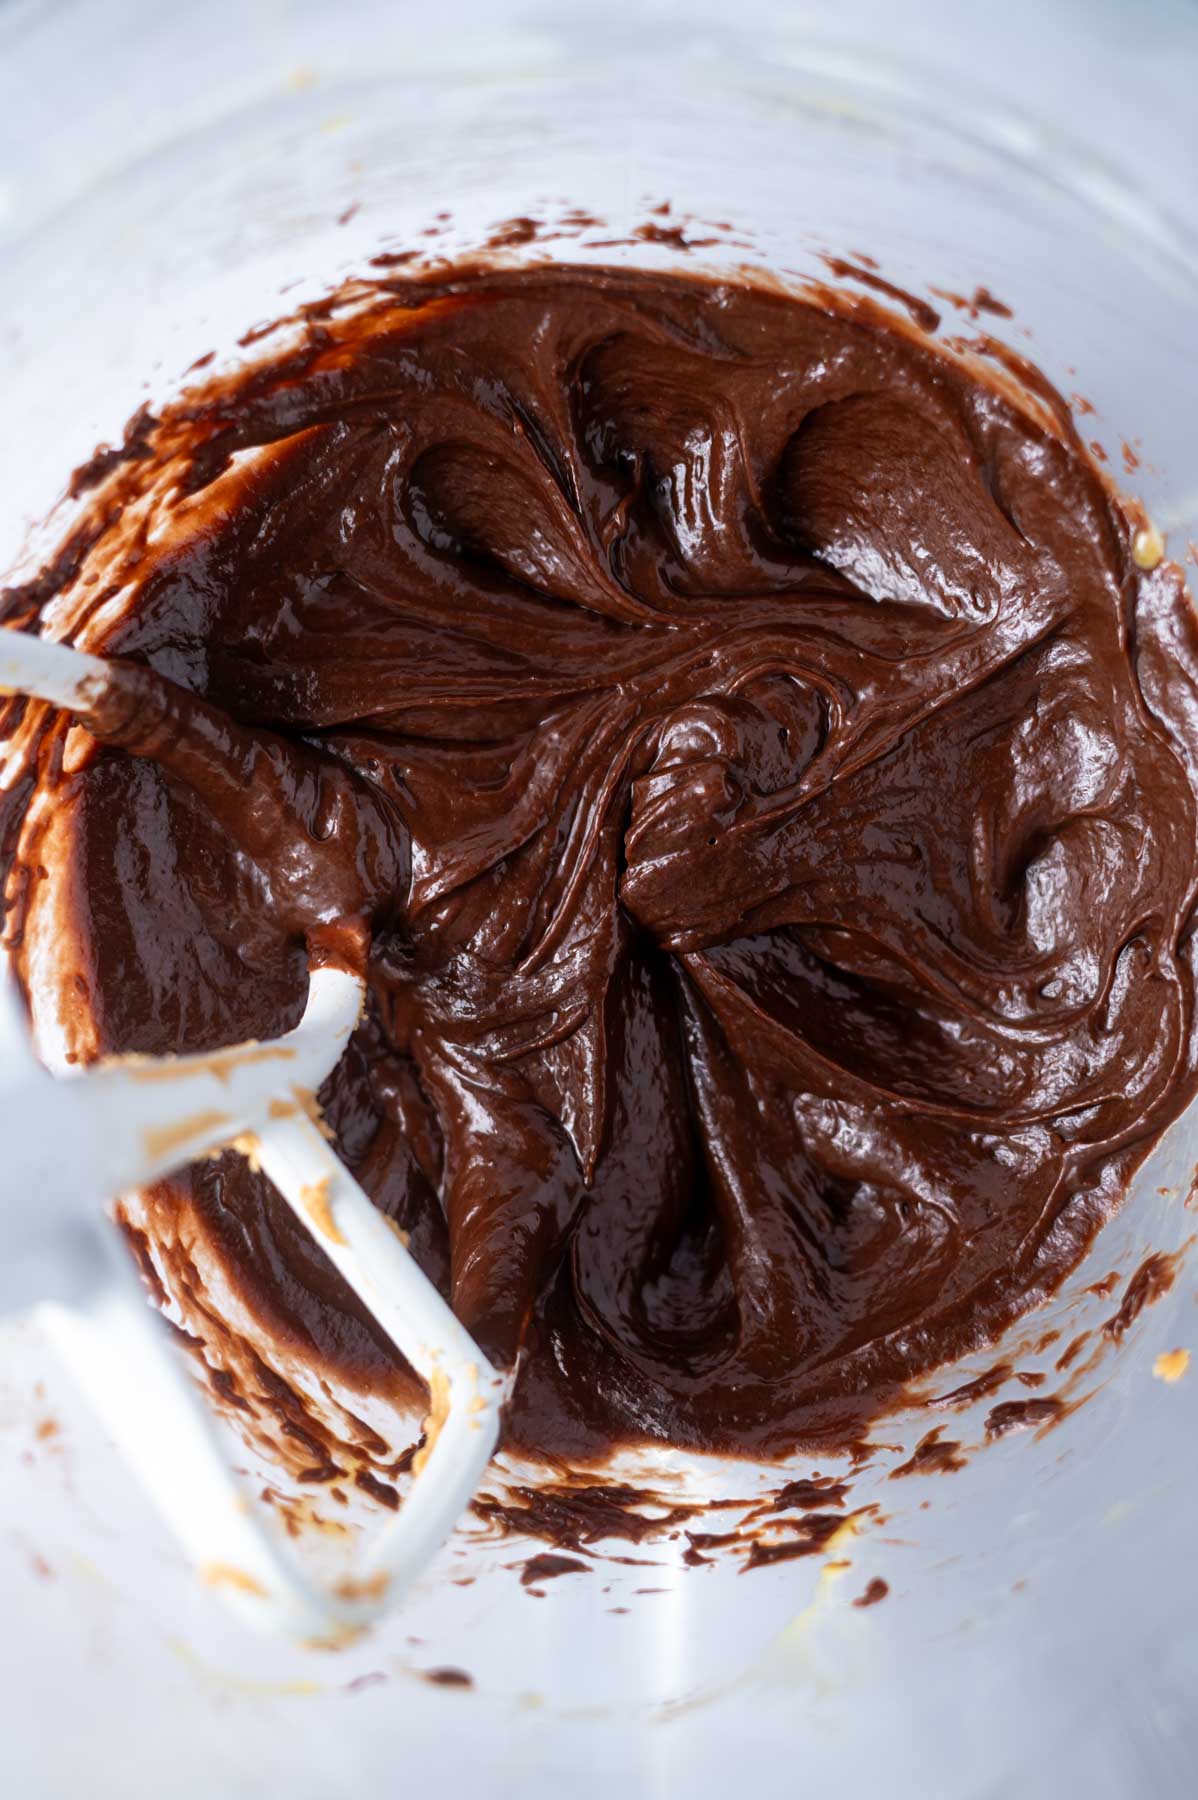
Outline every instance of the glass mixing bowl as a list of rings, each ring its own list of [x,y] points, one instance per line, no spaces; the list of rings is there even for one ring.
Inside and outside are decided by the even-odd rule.
[[[1123,442],[1138,462],[1133,484],[1176,555],[1198,531],[1198,363],[1192,354],[1198,258],[1147,202],[1017,120],[972,113],[967,99],[860,59],[778,58],[743,47],[737,62],[578,60],[554,52],[460,71],[452,81],[385,77],[297,90],[214,119],[100,185],[11,246],[0,286],[6,452],[0,495],[0,562],[27,566],[63,524],[35,530],[70,470],[142,403],[170,396],[197,355],[231,362],[244,329],[321,294],[380,250],[415,247],[441,258],[478,246],[499,221],[523,215],[558,224],[573,208],[602,221],[503,254],[730,270],[749,263],[796,281],[828,278],[822,255],[875,258],[885,279],[918,295],[992,290],[1014,315],[943,327],[994,332],[1087,406],[1087,430],[1117,466]],[[391,1682],[356,1694],[330,1764],[327,1725],[277,1714],[262,1696],[311,1678],[313,1653],[256,1641],[192,1609],[188,1640],[260,1692],[232,1708],[231,1746],[297,1793],[339,1791],[329,1781],[404,1781],[537,1794],[566,1778],[581,1793],[622,1778],[636,1791],[722,1795],[737,1778],[764,1792],[865,1790],[882,1760],[890,1795],[1045,1793],[1067,1780],[1077,1792],[1121,1794],[1151,1765],[1161,1793],[1188,1754],[1183,1727],[1198,1666],[1189,1512],[1198,1472],[1194,1386],[1153,1380],[1156,1354],[1193,1338],[1194,1272],[1187,1266],[1094,1374],[1090,1401],[1044,1438],[1020,1432],[983,1449],[959,1473],[886,1481],[896,1455],[858,1478],[853,1504],[877,1498],[886,1521],[853,1543],[851,1578],[834,1586],[813,1560],[741,1576],[730,1566],[682,1570],[683,1540],[645,1548],[652,1568],[599,1563],[590,1579],[556,1582],[534,1603],[517,1586],[511,1545],[452,1544],[401,1617],[339,1659],[336,1682],[416,1663],[463,1666],[475,1677],[469,1693]],[[1198,1117],[1176,1125],[1064,1293],[1011,1335],[1022,1368],[1053,1367],[1027,1347],[1055,1323],[1072,1337],[1114,1310],[1093,1282],[1188,1241]],[[146,1628],[121,1653],[147,1695],[157,1692],[150,1648],[169,1604],[139,1591],[138,1532],[118,1523],[94,1558],[118,1559]],[[656,1485],[742,1492],[746,1473],[665,1453],[634,1465]],[[661,202],[703,248],[622,240]],[[185,1797],[213,1791],[151,1740],[145,1769]],[[888,1602],[861,1612],[847,1604],[875,1574],[889,1582]],[[986,1405],[953,1417],[953,1437],[976,1444]],[[929,1425],[925,1414],[880,1432],[905,1448]],[[995,1360],[993,1351],[938,1383],[947,1388]]]

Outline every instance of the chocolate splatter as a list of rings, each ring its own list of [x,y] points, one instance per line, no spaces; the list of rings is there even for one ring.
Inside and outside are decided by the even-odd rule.
[[[1041,1398],[1003,1403],[995,1407],[987,1416],[985,1429],[989,1437],[998,1438],[1014,1430],[1038,1427],[1057,1422],[1064,1416],[1067,1407],[1056,1397],[1047,1396]]]
[[[942,1438],[943,1427],[937,1427],[921,1438],[909,1459],[890,1473],[890,1480],[907,1476],[955,1472],[966,1466],[960,1443]]]
[[[541,1582],[574,1572],[591,1573],[590,1565],[576,1558],[552,1553],[542,1553],[531,1557],[525,1564],[520,1578],[522,1586],[529,1587]]]

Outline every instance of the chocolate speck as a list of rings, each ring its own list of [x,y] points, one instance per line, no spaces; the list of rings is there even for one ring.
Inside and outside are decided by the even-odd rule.
[[[800,1479],[786,1485],[774,1497],[771,1504],[773,1512],[791,1509],[814,1510],[829,1506],[842,1506],[850,1491],[847,1483],[828,1480],[804,1480]]]
[[[1090,1331],[1084,1331],[1072,1339],[1060,1356],[1056,1359],[1055,1367],[1058,1372],[1063,1372],[1074,1362],[1094,1334]]]
[[[1101,1298],[1106,1298],[1113,1294],[1118,1285],[1121,1278],[1118,1270],[1114,1270],[1087,1286],[1085,1291]]]
[[[1065,1407],[1058,1398],[1050,1397],[1003,1403],[993,1409],[986,1419],[986,1432],[989,1437],[997,1438],[1017,1429],[1038,1427],[1055,1422],[1064,1415]]]
[[[662,226],[651,220],[643,223],[635,229],[633,236],[643,242],[659,244],[681,250],[710,246],[718,240],[709,238],[688,237],[682,226]]]
[[[1104,1325],[1103,1330],[1117,1341],[1122,1338],[1146,1306],[1155,1302],[1169,1290],[1176,1278],[1176,1263],[1173,1257],[1160,1253],[1153,1253],[1147,1257],[1130,1279],[1118,1310]]]
[[[891,1472],[890,1480],[917,1474],[926,1474],[956,1472],[965,1467],[960,1443],[942,1438],[942,1427],[937,1427],[921,1439],[909,1459]]]
[[[354,1475],[355,1485],[391,1510],[398,1511],[400,1499],[397,1489],[381,1481],[368,1470],[360,1469]]]
[[[538,236],[540,229],[539,223],[530,217],[521,216],[504,221],[492,231],[487,240],[489,246],[493,248],[518,247],[534,241]]]
[[[847,1522],[844,1514],[807,1514],[798,1520],[788,1522],[794,1535],[784,1539],[755,1539],[751,1542],[748,1555],[742,1566],[741,1573],[780,1562],[820,1554]]]
[[[591,1573],[590,1565],[576,1558],[552,1553],[542,1553],[532,1557],[525,1564],[520,1578],[522,1586],[529,1587],[536,1583],[574,1572]]]
[[[378,1685],[385,1684],[389,1678],[384,1671],[370,1671],[354,1678],[344,1684],[344,1691],[348,1693],[357,1693]]]
[[[833,275],[840,279],[850,279],[896,302],[905,309],[915,324],[928,333],[934,332],[940,324],[940,314],[925,300],[886,280],[872,270],[842,258],[824,255],[821,259]]]

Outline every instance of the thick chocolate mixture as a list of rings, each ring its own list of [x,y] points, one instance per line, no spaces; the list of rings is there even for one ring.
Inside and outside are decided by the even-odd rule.
[[[1136,568],[1131,530],[1067,426],[1035,423],[991,387],[885,321],[747,288],[561,267],[397,289],[366,321],[320,329],[306,348],[139,425],[129,458],[176,457],[190,498],[138,555],[136,603],[105,644],[223,708],[116,729],[147,761],[109,745],[62,785],[76,818],[85,973],[104,1048],[164,1052],[276,1032],[302,1007],[305,925],[360,911],[372,924],[370,1012],[323,1097],[343,1154],[491,1355],[522,1360],[511,1438],[562,1455],[643,1438],[766,1451],[850,1435],[910,1376],[986,1340],[1060,1281],[1119,1198],[1135,1161],[1195,1092],[1194,941],[1198,701],[1194,623],[1175,573]],[[293,1341],[358,1379],[386,1380],[393,1355],[261,1177],[230,1153],[178,1181],[249,1296]]]

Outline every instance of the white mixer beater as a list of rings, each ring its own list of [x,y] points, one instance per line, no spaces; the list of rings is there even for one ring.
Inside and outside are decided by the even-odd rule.
[[[495,1451],[508,1382],[497,1373],[327,1142],[310,1101],[337,1063],[361,1013],[366,988],[360,976],[337,967],[315,967],[301,1023],[284,1036],[193,1056],[114,1058],[85,1071],[53,1076],[31,1054],[12,984],[0,992],[8,1038],[28,1050],[0,1063],[8,1180],[23,1204],[10,1210],[0,1278],[0,1309],[13,1310],[34,1304],[72,1372],[194,1563],[234,1608],[255,1622],[301,1639],[327,1640],[361,1628],[398,1603],[453,1529]],[[426,1441],[409,1492],[352,1577],[324,1588],[306,1576],[254,1507],[220,1447],[214,1421],[142,1292],[131,1260],[99,1206],[227,1144],[251,1155],[363,1304],[430,1388]],[[0,634],[0,687],[86,714],[110,677],[104,660],[10,629]]]

